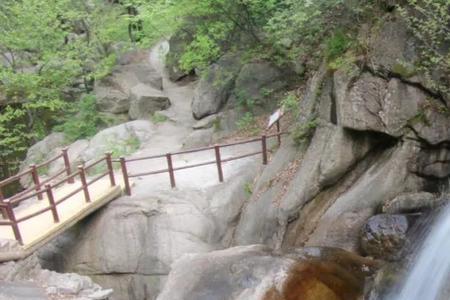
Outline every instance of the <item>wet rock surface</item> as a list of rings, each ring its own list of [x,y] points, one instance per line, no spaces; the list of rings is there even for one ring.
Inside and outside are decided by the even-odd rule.
[[[277,253],[268,248],[261,245],[245,246],[204,254],[184,256],[176,262],[170,274],[165,287],[158,300],[220,300],[224,299],[241,300],[292,300],[296,299],[307,300],[327,299],[346,300],[359,299],[362,293],[364,278],[373,272],[377,263],[369,259],[365,259],[338,249],[326,248],[312,248],[298,249],[291,252]]]
[[[363,229],[361,240],[361,246],[364,252],[368,255],[379,259],[388,260],[399,260],[401,253],[401,249],[404,247],[407,240],[407,233],[409,226],[408,218],[403,215],[395,215],[384,214],[371,217]]]

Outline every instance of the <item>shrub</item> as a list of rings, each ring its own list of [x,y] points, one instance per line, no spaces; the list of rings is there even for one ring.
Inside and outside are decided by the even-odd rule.
[[[328,61],[335,59],[343,55],[348,48],[352,45],[352,39],[341,31],[336,31],[326,42],[325,55]]]
[[[241,91],[237,91],[239,92],[235,92],[236,99],[238,107],[242,110],[245,111],[253,113],[255,106],[257,103],[257,101],[246,93],[247,92]]]
[[[237,126],[239,130],[244,131],[245,131],[251,135],[255,135],[259,133],[259,128],[256,122],[256,120],[254,116],[251,112],[246,112],[242,118],[237,121]]]
[[[291,112],[295,119],[299,116],[300,112],[299,104],[299,100],[297,96],[293,93],[291,93],[293,92],[289,93],[280,101],[280,105],[284,112]]]
[[[448,81],[445,76],[450,68],[450,52],[448,46],[450,42],[450,32],[449,28],[450,18],[450,2],[447,0],[422,1],[410,0],[405,0],[406,4],[399,7],[400,13],[406,21],[410,29],[417,39],[419,39],[422,43],[420,54],[421,58],[419,62],[418,70],[424,74],[428,81],[429,86],[443,93],[449,93]],[[440,71],[445,75],[440,78],[436,78],[435,74]],[[404,71],[397,67],[400,71]]]
[[[96,109],[96,99],[94,95],[87,95],[69,109],[69,115],[63,119],[63,123],[59,125],[54,127],[55,131],[63,132],[65,135],[68,141],[74,141],[81,138],[85,138],[90,137],[96,134],[98,130],[98,126],[102,123],[102,120],[98,113]]]

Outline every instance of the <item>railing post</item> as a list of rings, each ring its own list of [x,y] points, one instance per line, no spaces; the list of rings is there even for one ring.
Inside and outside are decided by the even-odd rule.
[[[4,219],[7,219],[8,217],[6,210],[4,207],[1,207],[1,214]],[[0,203],[4,204],[4,197],[1,187],[0,188]]]
[[[172,154],[168,153],[166,156],[168,166],[168,170],[170,178],[171,187],[174,188],[176,187],[174,172],[173,167],[172,158]]]
[[[220,147],[219,145],[215,145],[214,148],[215,152],[216,162],[218,173],[219,181],[222,182],[224,181],[223,175],[222,164],[220,151]]]
[[[281,131],[280,124],[280,120],[278,119],[276,123],[277,135],[278,146],[281,146],[281,134],[280,136]]]
[[[60,220],[58,214],[56,205],[51,185],[49,185],[49,184],[45,186],[46,190],[47,196],[52,213],[53,217],[55,223],[58,223]]]
[[[264,135],[261,137],[262,149],[262,153],[263,165],[267,165],[268,161],[267,154],[267,140],[266,135]]]
[[[63,150],[62,148],[62,152],[64,163],[67,176],[70,176],[72,172],[71,169],[70,162],[68,154],[68,148],[64,148]],[[74,183],[74,179],[73,177],[68,179],[68,183],[72,184]]]
[[[110,152],[106,152],[108,153],[105,153],[105,157],[108,170],[110,179],[111,186],[115,186],[116,185],[115,181],[114,172],[112,161],[112,155]]]
[[[32,165],[30,165],[31,172],[33,183],[34,181],[35,187],[36,192],[39,192],[41,189],[39,177],[36,165],[34,164]],[[41,193],[38,193],[37,196],[38,199],[41,200],[43,199],[43,197]]]
[[[12,208],[11,203],[7,203],[6,209],[8,217],[11,223],[11,225],[15,238],[19,243],[21,245],[23,245],[23,240],[21,235],[20,232],[16,218]]]
[[[125,191],[126,195],[130,196],[131,194],[131,190],[130,186],[128,173],[126,163],[125,157],[121,156],[120,159],[121,168],[123,176]]]
[[[83,166],[78,166],[78,169],[80,174],[80,178],[82,186],[84,193],[85,199],[87,203],[91,202],[91,201],[87,184],[86,175],[86,174],[85,170]]]

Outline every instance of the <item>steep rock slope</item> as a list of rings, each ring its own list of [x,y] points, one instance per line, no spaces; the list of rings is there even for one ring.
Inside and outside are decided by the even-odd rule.
[[[315,119],[318,125],[308,146],[301,149],[287,145],[275,155],[274,162],[267,167],[256,184],[255,192],[244,209],[234,236],[234,244],[239,245],[262,243],[276,247],[303,246],[333,246],[355,251],[359,251],[359,233],[363,224],[384,203],[402,193],[423,191],[438,192],[439,186],[450,174],[449,147],[450,118],[447,103],[439,96],[422,84],[420,78],[405,78],[395,72],[394,65],[404,60],[411,63],[416,59],[411,38],[403,24],[394,18],[368,37],[370,48],[367,58],[343,70],[328,71],[323,66],[309,82],[307,92],[301,104],[302,113],[299,122],[304,124]],[[392,27],[401,33],[396,35],[395,46],[389,43]],[[289,171],[291,178],[283,180],[284,174]]]

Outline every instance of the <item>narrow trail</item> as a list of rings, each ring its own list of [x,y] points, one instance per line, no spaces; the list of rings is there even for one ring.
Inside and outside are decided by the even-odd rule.
[[[191,103],[197,82],[179,84],[170,81],[164,65],[164,58],[169,46],[167,42],[162,42],[150,50],[148,57],[148,63],[163,77],[163,91],[171,101],[171,105],[169,109],[160,113],[168,117],[168,121],[158,124],[154,124],[154,132],[149,142],[142,145],[140,150],[133,154],[132,158],[149,156],[178,151],[183,148],[183,144],[195,130],[191,127],[197,122],[192,116]],[[204,188],[218,184],[217,171],[215,165],[202,167],[179,171],[175,175],[178,188]],[[151,190],[166,190],[170,189],[168,173],[134,178],[133,193],[147,193]],[[174,157],[174,166],[179,166],[210,161],[215,158],[213,150],[203,152],[183,155]],[[167,164],[165,159],[139,161],[135,163],[130,163],[128,167],[129,172],[134,174],[167,168]],[[223,148],[222,157],[226,157],[240,155],[255,151],[261,147],[258,143]],[[260,159],[259,157],[253,157],[224,164],[224,171],[225,179],[235,175],[236,166]]]

